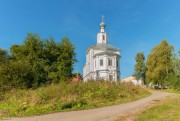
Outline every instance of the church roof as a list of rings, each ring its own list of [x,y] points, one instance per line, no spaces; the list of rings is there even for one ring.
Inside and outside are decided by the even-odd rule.
[[[120,51],[120,49],[113,46],[109,44],[99,43],[95,45],[90,47],[91,48],[95,49],[96,50],[109,50]]]
[[[90,49],[99,50],[107,51],[108,50],[116,51],[120,51],[120,49],[109,44],[99,43],[95,45],[88,48],[89,49],[85,52],[88,53]]]

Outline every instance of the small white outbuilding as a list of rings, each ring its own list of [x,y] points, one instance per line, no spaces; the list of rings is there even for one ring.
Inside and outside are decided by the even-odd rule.
[[[128,77],[124,78],[120,81],[123,83],[133,83],[135,85],[140,85],[140,86],[144,85],[142,80],[138,80],[133,76]]]

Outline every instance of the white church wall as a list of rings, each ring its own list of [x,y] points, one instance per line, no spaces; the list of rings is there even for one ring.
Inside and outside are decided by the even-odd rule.
[[[89,57],[90,61],[90,71],[94,71],[94,67],[93,54],[93,49],[90,49],[89,54],[90,52],[90,59]]]

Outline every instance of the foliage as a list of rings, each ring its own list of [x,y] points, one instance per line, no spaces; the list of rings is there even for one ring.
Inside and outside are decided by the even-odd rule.
[[[7,52],[3,50],[0,50],[0,54],[1,58],[0,63],[4,63],[5,64],[0,64],[0,82],[1,87],[10,86],[8,87],[19,88],[36,88],[40,86],[54,82],[58,83],[61,80],[68,80],[68,78],[71,78],[73,67],[74,62],[76,61],[75,58],[75,53],[74,51],[75,49],[73,45],[67,37],[64,37],[61,42],[57,42],[52,38],[44,40],[37,34],[27,34],[27,36],[22,45],[12,45],[10,49],[10,55],[7,55]]]
[[[6,65],[8,58],[8,56],[7,51],[0,48],[0,66],[2,66]],[[0,80],[0,99],[3,91],[3,81]],[[0,70],[1,72],[1,67]]]
[[[174,82],[174,72],[173,59],[173,55],[174,47],[170,45],[169,44],[166,40],[163,40],[160,44],[153,48],[150,54],[148,55],[147,64],[148,69],[146,73],[147,80],[150,82],[153,82],[154,84],[158,84],[162,86],[167,85],[169,85]]]
[[[175,76],[175,80],[176,80],[174,84],[174,88],[178,90],[180,90],[180,57],[179,59],[180,55],[180,49],[179,51],[179,57],[175,57],[174,62],[174,66]]]
[[[7,60],[8,57],[7,52],[7,51],[0,48],[0,65],[4,64]]]
[[[62,111],[75,110],[86,109],[104,106],[107,105],[117,104],[132,101],[150,95],[150,93],[143,88],[137,86],[120,84],[121,83],[116,83],[100,81],[96,82],[95,81],[91,81],[86,83],[81,82],[77,83],[72,83],[62,82],[58,84],[52,84],[46,87],[41,87],[34,90],[30,89],[26,90],[18,89],[11,90],[10,92],[6,93],[0,101],[0,117],[2,118],[7,117],[24,116],[38,114],[42,114],[52,112]]]
[[[74,52],[74,47],[70,42],[70,40],[66,37],[62,39],[61,48],[61,53],[57,60],[58,60],[58,68],[59,74],[61,78],[61,80],[65,80],[63,79],[67,80],[67,79],[72,77],[73,63],[76,61],[74,57],[75,53]]]
[[[147,68],[145,62],[145,57],[143,52],[138,52],[136,55],[136,59],[135,57],[136,63],[134,69],[134,74],[133,74],[136,78],[137,80],[142,79],[144,82],[145,84],[146,72]]]

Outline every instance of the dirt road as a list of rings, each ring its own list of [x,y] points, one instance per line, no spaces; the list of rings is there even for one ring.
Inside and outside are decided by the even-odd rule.
[[[157,92],[153,91],[151,96],[141,99],[136,101],[118,105],[104,107],[100,108],[85,110],[78,111],[64,112],[57,113],[44,115],[38,116],[28,117],[18,118],[14,118],[2,120],[3,121],[112,121],[118,117],[116,116],[120,116],[129,112],[134,111],[145,106],[146,105],[152,102],[154,101],[152,100],[159,100],[171,95],[172,95],[171,93],[161,92]]]

